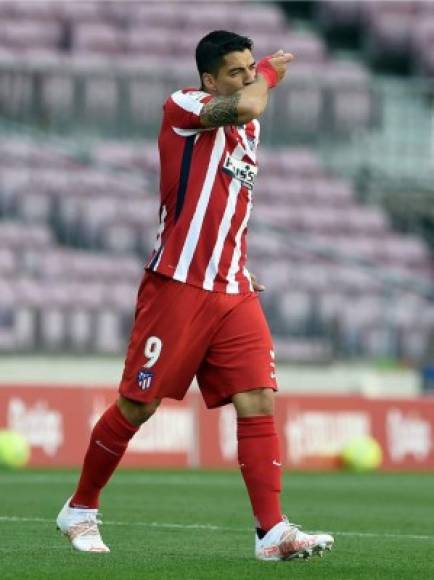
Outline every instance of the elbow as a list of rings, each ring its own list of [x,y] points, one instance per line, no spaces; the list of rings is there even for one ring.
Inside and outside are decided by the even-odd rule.
[[[246,123],[261,116],[265,109],[266,105],[266,101],[262,102],[258,99],[249,99],[244,102],[239,108],[238,116],[241,123]]]

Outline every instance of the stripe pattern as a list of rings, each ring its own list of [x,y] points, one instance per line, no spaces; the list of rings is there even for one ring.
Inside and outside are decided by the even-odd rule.
[[[252,208],[252,191],[248,189],[239,173],[223,171],[222,167],[228,155],[235,161],[233,167],[250,169],[256,165],[256,150],[259,139],[259,122],[255,120],[243,126],[228,126],[205,130],[200,123],[200,115],[203,105],[213,97],[194,88],[175,92],[166,102],[159,139],[161,171],[161,201],[160,224],[155,247],[147,268],[180,281],[212,291],[234,294],[252,291],[251,278],[246,266],[246,237],[247,225]]]
[[[185,195],[187,189],[189,176],[190,172],[193,149],[195,141],[195,135],[192,135],[186,138],[182,160],[181,167],[177,197],[176,207],[175,214],[175,219],[178,219],[182,209],[184,203]]]

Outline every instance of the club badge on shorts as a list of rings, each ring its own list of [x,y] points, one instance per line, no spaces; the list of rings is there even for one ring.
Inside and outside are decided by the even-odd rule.
[[[139,388],[143,391],[149,389],[151,386],[152,381],[153,377],[154,376],[152,372],[147,369],[143,367],[139,371],[137,375],[137,381]]]

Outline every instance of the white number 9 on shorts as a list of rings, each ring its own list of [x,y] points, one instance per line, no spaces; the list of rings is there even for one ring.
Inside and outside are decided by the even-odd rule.
[[[150,336],[145,343],[144,352],[145,357],[149,359],[145,365],[143,365],[147,368],[151,368],[157,361],[161,353],[162,347],[162,343],[161,339],[155,336]]]

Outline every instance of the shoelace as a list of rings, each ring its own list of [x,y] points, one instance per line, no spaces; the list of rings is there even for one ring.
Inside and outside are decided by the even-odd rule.
[[[98,525],[102,525],[102,520],[97,517],[101,515],[97,513],[95,517],[91,516],[87,516],[87,518],[74,524],[69,528],[68,532],[69,538],[73,539],[79,536],[95,536],[100,537]]]
[[[310,544],[314,539],[308,535],[307,536],[302,532],[302,537],[297,537],[297,533],[299,532],[301,527],[297,524],[288,522],[288,521],[285,515],[284,519],[290,528],[282,535],[280,547],[284,549],[288,549],[295,552]]]
[[[289,525],[290,529],[295,531],[297,530],[301,530],[302,526],[301,525],[289,522],[287,516],[285,515],[283,515],[282,519]]]

